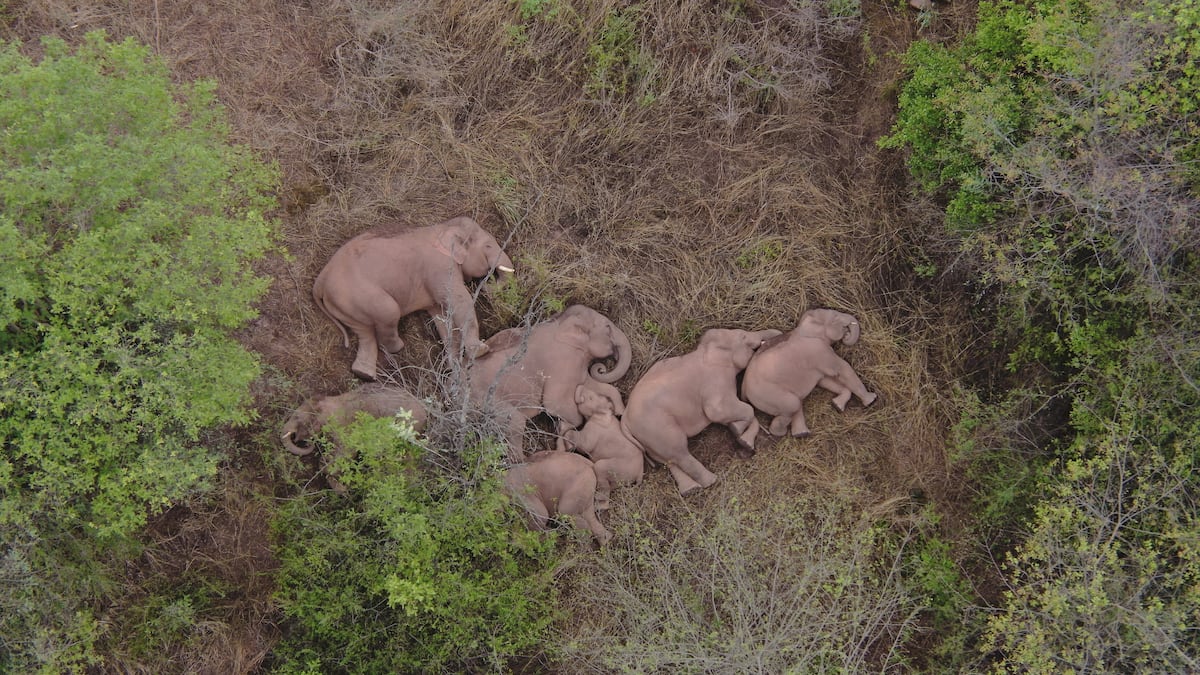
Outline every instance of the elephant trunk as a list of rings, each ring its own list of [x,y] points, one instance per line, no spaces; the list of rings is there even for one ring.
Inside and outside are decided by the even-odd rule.
[[[613,323],[612,326],[613,356],[616,360],[616,364],[610,372],[603,362],[592,363],[589,369],[590,376],[597,381],[610,384],[617,381],[627,373],[632,362],[631,345],[629,338]]]
[[[501,251],[494,265],[495,272],[498,279],[503,279],[505,275],[511,274],[515,272],[515,266],[513,262],[505,252]]]
[[[285,428],[284,432],[282,436],[282,441],[286,449],[293,454],[299,456],[305,456],[311,454],[314,449],[312,445],[307,443],[303,446],[297,444],[295,431],[290,429]]]
[[[847,331],[842,341],[844,345],[851,346],[855,344],[859,340],[860,334],[860,325],[855,317],[847,314],[845,316],[847,323]]]

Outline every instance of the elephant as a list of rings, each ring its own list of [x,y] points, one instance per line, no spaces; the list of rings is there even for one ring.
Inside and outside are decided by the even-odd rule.
[[[460,348],[477,355],[486,350],[479,337],[479,329],[471,293],[464,282],[486,276],[494,270],[501,274],[514,272],[514,265],[495,238],[472,219],[464,216],[391,236],[368,231],[343,244],[333,255],[314,281],[313,296],[317,305],[341,330],[345,347],[351,346],[347,328],[357,336],[358,350],[350,371],[363,380],[375,380],[379,347],[390,353],[399,353],[404,343],[397,330],[401,317],[424,309],[432,315],[437,331],[452,354]]]
[[[511,459],[519,462],[524,453],[524,430],[527,421],[544,411],[557,420],[557,429],[560,436],[566,429],[579,426],[584,422],[575,401],[575,390],[581,383],[614,401],[620,411],[621,393],[611,384],[625,375],[631,363],[631,349],[628,337],[607,317],[584,305],[572,305],[548,320],[523,328],[511,328],[496,334],[487,340],[488,351],[470,365],[469,376],[473,400],[480,405],[491,404],[506,426]],[[610,371],[601,360],[614,357],[615,364]]]
[[[641,482],[644,471],[644,455],[641,447],[626,436],[617,417],[613,401],[581,383],[576,389],[575,400],[579,411],[587,420],[582,430],[567,430],[564,435],[567,448],[577,450],[592,460],[597,481],[596,498],[596,510],[606,510],[609,506],[611,488],[616,485],[635,485]]]
[[[782,436],[789,432],[795,437],[807,437],[810,433],[803,413],[803,401],[818,385],[835,394],[832,405],[843,412],[853,393],[865,407],[875,402],[877,395],[868,391],[852,367],[835,353],[832,344],[839,341],[846,345],[854,345],[860,337],[860,325],[854,316],[829,309],[813,309],[804,313],[793,330],[768,344],[758,351],[747,366],[742,385],[742,395],[758,410],[774,416],[769,428],[771,435]]]
[[[628,399],[622,425],[628,436],[637,442],[651,460],[667,465],[681,495],[712,485],[718,478],[688,451],[688,440],[713,423],[724,424],[732,430],[744,452],[753,452],[759,426],[752,407],[738,398],[736,378],[765,341],[782,333],[777,330],[749,331],[733,329],[709,329],[703,333],[696,349],[690,353],[662,360],[654,364],[634,386]]]
[[[285,448],[293,454],[302,456],[311,454],[315,448],[312,441],[328,423],[343,426],[353,422],[358,412],[362,412],[375,417],[391,417],[402,411],[410,412],[414,429],[421,432],[428,422],[428,413],[421,400],[404,388],[371,382],[339,395],[319,396],[308,399],[291,414],[282,429],[282,441]],[[336,437],[329,439],[335,449],[326,457],[325,464],[327,468],[343,451]],[[344,488],[327,469],[327,478],[332,488],[339,493],[345,493]]]
[[[510,466],[504,473],[503,482],[508,493],[523,504],[530,516],[534,529],[548,530],[550,519],[558,515],[571,515],[576,526],[590,531],[599,543],[606,544],[612,536],[601,523],[595,510],[596,476],[591,460],[575,453],[551,451],[534,452],[525,462]]]

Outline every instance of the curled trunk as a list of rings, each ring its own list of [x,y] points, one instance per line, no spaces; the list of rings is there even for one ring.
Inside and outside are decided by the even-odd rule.
[[[589,373],[591,377],[600,382],[607,383],[614,383],[626,374],[632,362],[631,347],[629,339],[616,325],[612,323],[613,353],[616,363],[611,372],[603,362],[594,362],[589,368]]]
[[[860,327],[856,318],[848,314],[844,315],[847,321],[847,326],[848,330],[842,340],[843,344],[850,346],[854,345],[859,340],[860,334]]]
[[[282,442],[286,449],[293,454],[299,456],[305,456],[311,454],[314,449],[312,445],[307,443],[303,446],[295,444],[295,432],[286,430],[282,436]]]

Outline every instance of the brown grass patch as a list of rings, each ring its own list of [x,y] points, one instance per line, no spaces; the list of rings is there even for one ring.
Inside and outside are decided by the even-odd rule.
[[[337,246],[366,228],[426,226],[456,215],[472,215],[501,240],[518,263],[525,306],[513,309],[484,294],[479,309],[484,335],[499,331],[545,298],[588,304],[614,319],[633,341],[634,366],[620,386],[625,393],[655,360],[692,349],[701,331],[714,327],[791,329],[806,308],[830,307],[856,314],[864,326],[861,343],[842,352],[881,399],[871,408],[834,412],[825,394],[814,394],[807,403],[812,438],[766,441],[752,461],[733,459],[728,432],[712,428],[694,442],[695,453],[726,480],[680,506],[664,469],[654,469],[633,493],[651,521],[680,507],[702,510],[733,499],[765,505],[781,493],[815,493],[856,504],[866,513],[903,523],[912,494],[951,501],[960,493],[943,460],[948,426],[958,415],[947,384],[964,366],[959,307],[927,300],[906,256],[923,222],[909,210],[898,157],[879,154],[873,142],[890,125],[899,52],[917,35],[911,14],[891,3],[865,2],[862,17],[831,18],[824,3],[792,2],[555,2],[558,11],[522,16],[517,2],[452,0],[394,3],[348,0],[320,3],[230,0],[74,3],[43,0],[8,9],[10,33],[29,39],[48,32],[75,39],[94,27],[138,38],[164,55],[178,80],[214,77],[238,138],[280,164],[284,254],[262,264],[275,281],[257,319],[243,334],[273,371],[259,393],[263,429],[272,429],[306,395],[344,391],[353,353],[310,299],[311,282]],[[179,565],[217,565],[216,574],[246,579],[247,589],[192,658],[199,663],[254,664],[275,633],[268,620],[269,585],[215,553],[242,545],[223,541],[238,513],[266,514],[247,508],[188,515],[177,531],[148,533],[161,560],[143,560],[144,574],[175,574]],[[436,371],[441,351],[421,317],[409,317],[401,327],[407,346],[399,361]],[[948,34],[969,22],[974,3],[951,3],[940,29]],[[245,658],[211,653],[233,630],[246,632]],[[612,40],[615,16],[635,24],[631,41]],[[269,572],[269,556],[260,550],[244,561]],[[236,494],[266,486],[225,485]],[[601,74],[602,55],[614,57]]]

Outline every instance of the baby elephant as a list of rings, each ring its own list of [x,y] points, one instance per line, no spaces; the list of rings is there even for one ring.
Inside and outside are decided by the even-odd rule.
[[[804,313],[797,327],[787,334],[767,343],[751,359],[744,374],[742,393],[746,400],[759,410],[775,416],[768,429],[772,435],[781,436],[789,432],[794,436],[803,437],[810,435],[803,412],[803,401],[817,385],[835,394],[833,404],[841,412],[854,394],[865,406],[870,406],[878,396],[868,391],[852,367],[834,352],[832,344],[839,341],[846,345],[854,345],[860,337],[860,326],[854,316],[828,309],[815,309]]]
[[[550,519],[557,515],[571,515],[576,526],[590,531],[601,544],[607,543],[612,537],[599,520],[595,509],[596,475],[591,461],[574,453],[544,451],[531,454],[524,463],[514,465],[504,474],[504,484],[511,496],[521,502],[530,514],[534,529],[548,530]]]
[[[567,430],[564,435],[567,446],[574,448],[586,455],[592,460],[597,483],[596,494],[596,508],[601,511],[609,508],[610,489],[616,485],[634,485],[641,482],[644,470],[644,457],[642,449],[626,436],[622,430],[611,399],[583,385],[576,387],[575,399],[579,412],[588,420],[582,430]]]
[[[307,400],[293,412],[282,428],[282,442],[287,450],[301,456],[311,454],[315,448],[312,442],[327,424],[345,425],[353,422],[358,411],[376,417],[390,417],[405,410],[411,413],[414,428],[418,431],[423,430],[427,422],[427,413],[423,402],[404,388],[375,383],[365,384],[340,395],[315,397]],[[335,448],[324,464],[329,464],[340,455],[341,449],[337,438],[330,438]],[[345,490],[333,476],[328,476],[329,484],[340,494]]]

